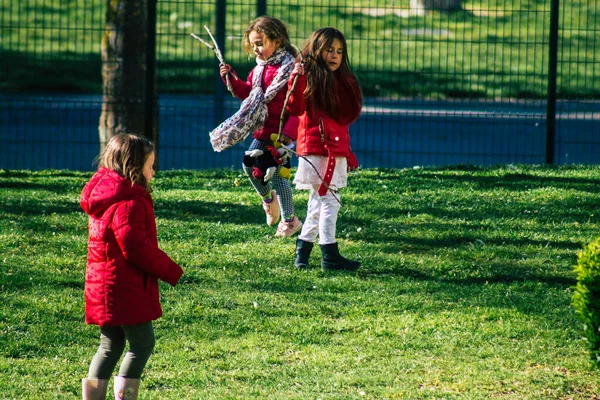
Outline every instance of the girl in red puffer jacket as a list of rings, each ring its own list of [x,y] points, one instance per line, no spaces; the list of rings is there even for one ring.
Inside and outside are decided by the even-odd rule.
[[[356,270],[360,266],[359,262],[349,260],[340,255],[336,238],[336,226],[339,210],[341,204],[334,194],[341,188],[346,187],[348,172],[359,166],[350,146],[349,125],[359,117],[362,105],[362,96],[357,80],[349,65],[346,41],[342,33],[334,28],[322,28],[313,33],[303,50],[304,63],[296,63],[289,84],[291,93],[287,111],[292,115],[300,115],[300,124],[297,142],[297,152],[300,156],[298,168],[294,181],[297,188],[310,190],[307,214],[304,225],[296,243],[294,264],[299,269],[307,269],[310,252],[318,237],[322,253],[321,265],[323,269],[334,270]]]
[[[99,325],[101,334],[99,347],[90,365],[88,377],[82,380],[83,399],[104,399],[110,377],[124,350],[127,340],[130,346],[122,362],[114,383],[115,399],[137,399],[140,377],[154,347],[155,342],[152,321],[162,316],[158,283],[159,278],[175,287],[183,273],[180,266],[158,247],[155,218],[149,184],[154,174],[155,147],[152,142],[142,137],[130,134],[121,134],[112,138],[100,156],[98,170],[84,188],[80,198],[81,207],[89,216],[89,235],[85,287],[86,323]]]
[[[257,66],[250,72],[246,82],[238,79],[228,64],[220,65],[220,74],[224,78],[231,73],[233,77],[230,81],[234,95],[243,100],[240,111],[214,131],[220,131],[224,124],[233,124],[236,130],[252,130],[253,140],[246,154],[250,155],[256,150],[267,152],[267,146],[273,146],[270,135],[279,133],[280,119],[287,92],[287,83],[293,68],[296,51],[291,45],[286,27],[280,20],[271,17],[263,16],[251,22],[244,34],[244,46],[246,51],[255,53]],[[255,190],[262,197],[267,225],[275,225],[279,221],[281,207],[281,221],[278,226],[275,237],[290,237],[299,231],[302,225],[295,214],[290,182],[276,172],[270,181],[265,182],[262,176],[258,175],[246,159],[242,166]],[[290,145],[297,138],[298,116],[287,116],[282,131],[281,144]]]

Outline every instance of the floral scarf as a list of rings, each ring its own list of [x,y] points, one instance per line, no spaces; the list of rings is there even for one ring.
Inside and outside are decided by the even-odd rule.
[[[251,133],[259,129],[263,126],[267,116],[267,105],[275,96],[280,90],[286,86],[290,75],[293,68],[295,59],[289,52],[280,47],[267,61],[256,59],[257,67],[253,70],[252,89],[249,95],[242,103],[239,110],[232,116],[223,122],[216,128],[210,132],[210,141],[214,151],[219,152],[243,140]],[[274,79],[264,92],[261,87],[261,80],[266,65],[276,65],[282,63]]]

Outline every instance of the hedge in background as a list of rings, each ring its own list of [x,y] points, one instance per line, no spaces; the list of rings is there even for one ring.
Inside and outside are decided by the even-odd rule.
[[[596,367],[600,368],[600,334],[599,330],[600,326],[600,238],[597,238],[586,246],[578,255],[578,261],[574,271],[577,273],[577,283],[572,301],[581,321],[584,323],[584,337],[589,345],[591,358]]]

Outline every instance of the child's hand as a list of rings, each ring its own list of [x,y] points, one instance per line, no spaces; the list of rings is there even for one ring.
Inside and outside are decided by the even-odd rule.
[[[304,75],[305,73],[304,68],[304,64],[299,62],[296,62],[294,68],[292,72],[294,74],[300,75]]]
[[[232,69],[230,65],[226,64],[220,64],[220,75],[223,77],[227,75],[231,70]]]
[[[282,135],[281,138],[280,143],[287,146],[293,142],[293,139],[288,136],[284,135]]]
[[[355,154],[350,149],[350,153],[347,158],[347,170],[348,172],[352,172],[358,169],[359,167],[359,163],[357,158]]]

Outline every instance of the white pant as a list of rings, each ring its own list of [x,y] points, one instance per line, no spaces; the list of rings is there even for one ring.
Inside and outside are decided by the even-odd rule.
[[[329,190],[325,196],[318,195],[319,185],[313,185],[310,191],[308,205],[307,215],[298,239],[308,242],[316,242],[318,236],[320,245],[330,244],[336,242],[336,226],[339,210],[341,205]]]

